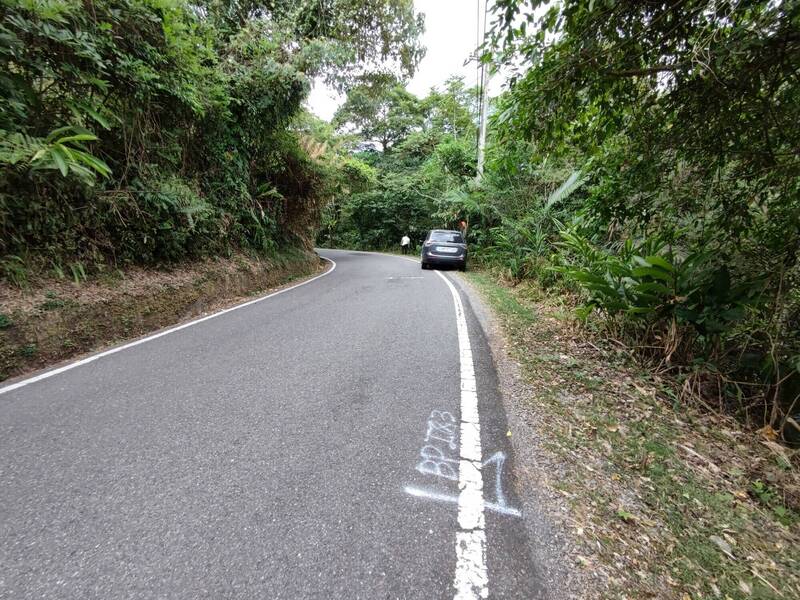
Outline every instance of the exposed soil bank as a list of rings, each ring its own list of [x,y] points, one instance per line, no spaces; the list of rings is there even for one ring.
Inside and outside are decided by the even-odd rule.
[[[68,359],[190,319],[281,285],[300,277],[312,275],[325,267],[316,254],[298,250],[267,258],[254,258],[241,255],[228,259],[216,259],[178,265],[163,271],[133,267],[104,278],[78,284],[57,279],[36,281],[24,290],[0,282],[0,381]]]

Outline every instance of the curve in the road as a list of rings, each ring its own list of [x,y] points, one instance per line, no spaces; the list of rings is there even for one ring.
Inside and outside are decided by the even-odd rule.
[[[0,395],[51,377],[108,356],[153,340],[165,336],[226,314],[260,302],[310,283],[331,273],[336,269],[336,262],[326,257],[319,257],[331,263],[331,267],[322,273],[295,284],[260,297],[210,314],[173,327],[168,328],[107,350],[92,354],[82,359],[43,372],[0,387]]]
[[[5,386],[0,411],[0,598],[73,597],[114,599],[168,596],[175,598],[260,597],[289,598],[479,598],[492,597],[538,599],[541,585],[510,479],[512,453],[491,353],[466,291],[442,272],[423,272],[393,255],[320,250],[332,266],[327,272],[284,289]],[[335,270],[337,275],[307,287]]]

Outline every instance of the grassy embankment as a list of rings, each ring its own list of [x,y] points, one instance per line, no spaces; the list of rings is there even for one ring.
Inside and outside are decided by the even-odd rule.
[[[565,518],[581,552],[573,557],[578,568],[589,570],[601,582],[596,595],[605,598],[660,598],[693,599],[800,598],[800,498],[798,454],[759,435],[742,430],[735,421],[678,401],[674,383],[647,372],[620,346],[591,336],[574,321],[570,307],[563,300],[544,294],[532,284],[509,287],[483,271],[466,274],[498,316],[511,353],[534,392],[526,400],[542,420],[531,423],[543,443],[543,448],[564,466],[563,473],[550,481],[554,492],[567,499],[571,513]]]
[[[315,254],[293,249],[269,258],[254,259],[241,254],[229,259],[216,259],[178,264],[167,270],[144,269],[140,267],[118,270],[78,285],[68,281],[55,279],[40,279],[23,288],[0,284],[0,380],[40,368],[184,321],[237,302],[298,278],[310,275],[323,268]]]

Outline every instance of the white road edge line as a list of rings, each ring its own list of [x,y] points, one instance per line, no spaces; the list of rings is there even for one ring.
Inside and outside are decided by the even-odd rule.
[[[434,271],[449,287],[453,298],[457,321],[460,367],[461,408],[458,516],[459,529],[456,534],[456,556],[457,560],[454,578],[455,600],[464,600],[488,597],[488,573],[486,563],[486,539],[484,509],[481,446],[478,404],[474,366],[464,309],[459,292],[448,278],[439,271]]]
[[[167,335],[228,313],[260,302],[310,283],[333,272],[336,267],[336,262],[326,257],[319,257],[331,263],[331,268],[320,274],[294,285],[269,294],[217,312],[203,317],[159,332],[87,357],[52,370],[46,371],[37,375],[0,388],[0,395],[59,374],[72,369],[144,343]]]
[[[486,564],[486,541],[479,414],[474,366],[464,310],[459,292],[448,278],[436,269],[436,274],[446,283],[452,294],[457,319],[460,363],[461,395],[461,407],[458,513],[459,530],[456,534],[456,556],[457,560],[454,578],[455,600],[469,600],[488,597],[488,572]],[[418,260],[405,256],[397,257],[419,264]]]

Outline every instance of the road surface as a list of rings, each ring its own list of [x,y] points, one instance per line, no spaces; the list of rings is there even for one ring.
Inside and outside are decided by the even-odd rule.
[[[543,594],[511,483],[514,467],[492,360],[480,327],[455,275],[421,270],[418,264],[399,257],[343,251],[320,251],[336,265],[324,275],[287,291],[36,379],[0,384],[0,599],[277,598],[533,598]]]

